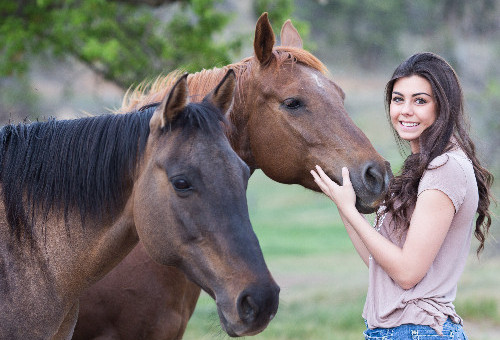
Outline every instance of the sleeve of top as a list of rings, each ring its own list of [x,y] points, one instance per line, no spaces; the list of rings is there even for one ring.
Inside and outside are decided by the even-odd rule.
[[[465,198],[467,183],[467,179],[463,169],[459,162],[453,157],[443,154],[431,161],[428,168],[424,173],[419,184],[418,192],[419,196],[423,191],[433,189],[440,190],[450,198],[454,206],[456,212],[458,211]]]

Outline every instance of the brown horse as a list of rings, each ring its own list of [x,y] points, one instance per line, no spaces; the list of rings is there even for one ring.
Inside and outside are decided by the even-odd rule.
[[[225,119],[223,114],[231,104],[236,80],[232,70],[201,103],[188,103],[187,75],[181,78],[161,103],[124,115],[113,114],[81,119],[5,126],[0,131],[0,170],[2,190],[0,237],[0,339],[70,339],[77,319],[79,295],[121,261],[140,239],[149,256],[159,263],[176,266],[215,299],[223,328],[232,336],[251,335],[263,330],[277,311],[279,289],[268,271],[249,219],[245,193],[250,170],[232,149],[223,129]]]
[[[357,196],[357,208],[364,213],[372,212],[376,203],[385,189],[390,175],[386,169],[386,163],[348,116],[343,105],[344,93],[327,75],[326,67],[313,55],[302,49],[302,40],[289,20],[284,24],[281,31],[281,46],[274,48],[275,38],[266,13],[257,21],[254,45],[255,56],[247,58],[238,63],[218,69],[207,70],[188,76],[190,92],[201,96],[229,69],[234,69],[237,76],[237,91],[233,105],[229,112],[231,120],[235,128],[229,136],[233,148],[250,167],[252,171],[259,168],[272,179],[281,183],[296,184],[319,191],[309,172],[317,163],[337,182],[341,180],[341,166],[348,166]],[[175,268],[160,266],[149,259],[140,243],[123,262],[82,296],[80,315],[74,339],[89,339],[101,336],[107,339],[180,339],[194,310],[200,289]],[[148,92],[140,90],[126,96],[122,110],[127,111],[159,100],[170,87],[170,77],[158,79]]]

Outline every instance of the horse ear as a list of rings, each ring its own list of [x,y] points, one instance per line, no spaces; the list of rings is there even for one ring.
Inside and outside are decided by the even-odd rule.
[[[236,78],[234,70],[229,69],[224,77],[211,93],[210,93],[203,99],[212,103],[216,107],[220,109],[223,114],[227,112],[232,104],[234,92],[236,84]]]
[[[293,25],[290,19],[288,19],[283,25],[281,31],[280,37],[281,41],[281,46],[284,46],[298,48],[302,49],[303,47],[303,43],[301,38],[297,30]]]
[[[268,18],[268,13],[264,12],[260,17],[257,22],[256,26],[254,42],[254,50],[255,54],[261,65],[267,65],[270,61],[272,57],[272,50],[275,43],[275,38],[273,30]]]
[[[167,94],[158,108],[157,111],[160,115],[160,128],[166,127],[167,123],[172,123],[176,119],[177,115],[185,109],[189,102],[188,96],[189,94],[187,82],[188,73],[184,73],[180,78],[175,84],[170,91],[168,95]]]

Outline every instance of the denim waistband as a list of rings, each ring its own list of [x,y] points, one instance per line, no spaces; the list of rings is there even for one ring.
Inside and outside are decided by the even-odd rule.
[[[379,328],[371,329],[367,328],[364,332],[365,340],[439,340],[443,339],[458,340],[468,340],[461,325],[453,323],[449,318],[443,326],[443,335],[439,336],[435,330],[429,326],[422,325],[406,324],[391,328]]]

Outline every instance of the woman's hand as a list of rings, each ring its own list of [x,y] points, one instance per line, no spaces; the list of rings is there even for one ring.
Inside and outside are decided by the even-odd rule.
[[[342,169],[343,185],[338,185],[327,176],[324,172],[320,166],[316,165],[316,171],[312,170],[310,171],[313,176],[315,181],[323,192],[336,204],[341,213],[346,213],[350,209],[355,208],[356,196],[352,184],[350,180],[348,168],[344,167]]]

